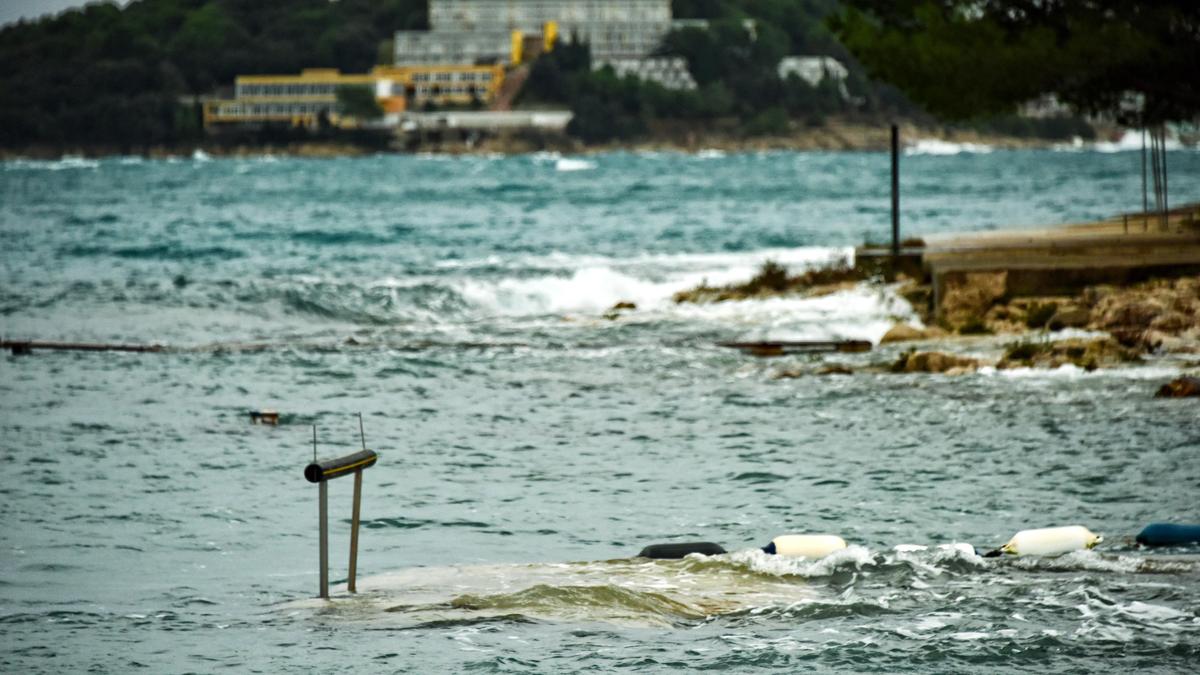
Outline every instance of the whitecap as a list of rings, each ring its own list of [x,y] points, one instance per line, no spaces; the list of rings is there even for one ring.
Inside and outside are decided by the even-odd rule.
[[[1135,573],[1141,570],[1144,564],[1144,559],[1128,556],[1107,556],[1091,550],[1071,552],[1057,557],[1020,557],[1012,559],[1013,566],[1024,569],[1033,570],[1071,570],[1125,573]]]
[[[936,155],[985,154],[993,151],[992,147],[984,144],[968,143],[960,143],[938,139],[919,139],[910,145],[904,151],[906,155]]]
[[[571,312],[600,313],[619,301],[633,302],[642,305],[660,304],[671,294],[671,287],[664,284],[643,280],[606,267],[583,268],[569,276],[549,276],[529,279],[511,278],[493,282],[484,282],[468,279],[459,281],[459,291],[468,302],[499,315],[524,316]]]
[[[733,561],[749,566],[755,572],[776,576],[822,577],[831,575],[841,568],[860,568],[864,566],[874,564],[874,557],[868,549],[855,545],[851,545],[821,558],[813,559],[768,554],[759,549],[752,549],[736,552],[730,555]]]
[[[1098,141],[1090,145],[1090,149],[1102,153],[1112,153],[1132,151],[1141,151],[1143,147],[1143,141],[1142,130],[1136,129],[1125,130],[1120,138],[1114,141]],[[1173,133],[1168,133],[1164,143],[1167,151],[1175,151],[1185,149],[1177,135]],[[1149,135],[1147,134],[1145,147],[1149,148]]]
[[[593,161],[575,158],[561,158],[556,161],[555,166],[556,171],[564,172],[585,171],[595,169],[598,165]]]

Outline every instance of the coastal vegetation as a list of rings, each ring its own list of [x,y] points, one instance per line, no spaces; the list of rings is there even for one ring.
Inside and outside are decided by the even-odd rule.
[[[967,119],[1009,112],[1024,102],[1049,94],[1083,112],[1109,114],[1135,125],[1191,120],[1200,112],[1200,80],[1195,75],[1200,56],[1200,4],[1184,0],[1161,2],[1129,2],[1125,0],[1088,0],[1077,2],[1030,2],[1023,0],[917,0],[905,3],[880,0],[846,0],[828,24],[873,77],[894,84],[925,109],[945,119]]]
[[[226,94],[236,75],[294,73],[307,68],[333,68],[358,73],[389,59],[393,30],[428,28],[427,0],[288,0],[266,3],[243,0],[137,0],[124,6],[101,1],[35,21],[23,21],[0,28],[0,149],[44,148],[48,151],[143,152],[155,147],[195,144],[203,140],[200,97]],[[914,120],[929,126],[938,122],[891,84],[873,79],[829,25],[843,7],[837,0],[675,0],[674,16],[706,21],[668,33],[658,55],[683,58],[698,88],[690,91],[673,90],[632,76],[620,77],[608,68],[592,71],[589,51],[566,36],[558,49],[535,62],[520,103],[561,105],[575,111],[570,136],[584,143],[626,143],[710,133],[725,139],[779,138],[825,127],[834,118],[862,125],[877,125],[880,118]],[[1068,116],[1036,121],[1003,114],[962,122],[959,129],[988,134],[1062,139],[1093,134],[1086,123]],[[846,65],[845,82],[828,77],[814,85],[794,75],[779,78],[778,61],[788,55],[826,55]],[[314,133],[265,128],[256,134],[237,133],[238,143],[268,142],[283,137],[328,143],[329,129]],[[369,119],[377,113],[355,91],[339,98],[345,113]]]
[[[867,276],[863,270],[849,264],[844,259],[825,266],[816,267],[795,275],[790,274],[787,267],[772,260],[766,260],[757,272],[749,281],[719,286],[711,286],[705,281],[695,287],[678,292],[672,297],[676,303],[705,303],[752,299],[794,294],[827,294],[865,280]]]
[[[319,66],[360,73],[376,63],[380,45],[397,29],[426,27],[426,0],[293,0],[266,3],[255,0],[137,0],[123,7],[101,1],[35,21],[24,21],[0,28],[0,147],[15,148],[34,146],[107,148],[128,153],[153,146],[195,141],[203,135],[197,98],[229,86],[237,74],[288,73]]]

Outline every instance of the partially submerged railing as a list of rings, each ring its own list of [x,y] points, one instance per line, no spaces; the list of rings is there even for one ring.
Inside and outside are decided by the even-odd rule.
[[[313,428],[314,461],[305,467],[304,476],[310,482],[319,484],[319,532],[320,598],[329,599],[328,548],[328,480],[354,474],[354,483],[347,591],[356,593],[356,570],[362,484],[362,472],[376,463],[379,455],[366,447],[361,413],[359,415],[360,435],[363,450],[339,458],[316,461],[316,427]]]

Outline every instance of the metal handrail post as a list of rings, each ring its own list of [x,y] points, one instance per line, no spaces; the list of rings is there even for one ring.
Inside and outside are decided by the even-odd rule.
[[[327,517],[328,505],[328,483],[323,480],[319,484],[319,537],[320,591],[319,598],[329,599],[328,558],[328,521]]]
[[[360,509],[362,485],[362,469],[355,471],[350,544],[348,582],[348,591],[356,594],[356,568],[358,548],[358,537],[360,518]]]

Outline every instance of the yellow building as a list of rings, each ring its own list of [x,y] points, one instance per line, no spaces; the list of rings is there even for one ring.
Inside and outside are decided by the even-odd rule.
[[[430,103],[437,105],[469,105],[475,101],[487,104],[493,99],[503,83],[505,70],[499,65],[428,65],[402,67],[378,66],[367,74],[343,74],[335,69],[307,69],[296,75],[267,75],[237,76],[234,99],[214,100],[204,103],[203,118],[205,128],[223,124],[285,123],[297,126],[316,126],[322,116],[335,126],[355,126],[357,121],[341,116],[338,109],[337,91],[344,87],[365,87],[371,89],[385,115],[395,114]]]

